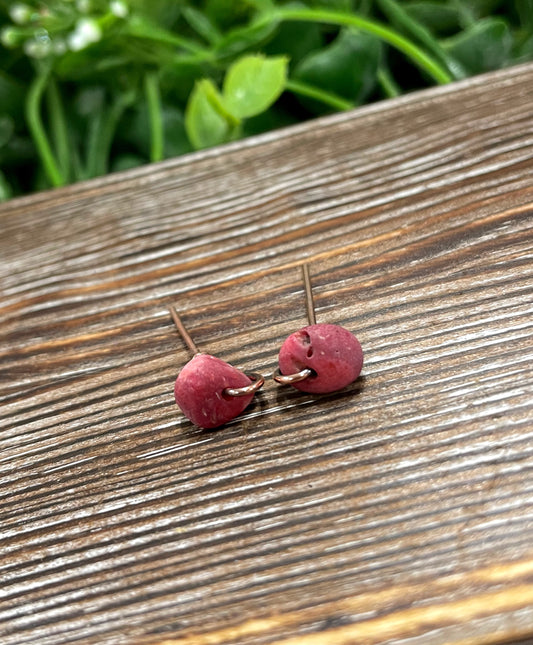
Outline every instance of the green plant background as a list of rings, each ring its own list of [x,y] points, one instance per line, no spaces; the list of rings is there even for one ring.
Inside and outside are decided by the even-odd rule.
[[[43,3],[0,1],[0,200],[187,153],[326,114],[533,59],[533,0],[291,0],[286,2],[271,0],[60,0]]]

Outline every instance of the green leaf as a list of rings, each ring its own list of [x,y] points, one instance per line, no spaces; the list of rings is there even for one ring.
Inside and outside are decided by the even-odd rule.
[[[165,157],[168,158],[177,156],[191,151],[191,145],[186,134],[184,122],[184,116],[181,110],[171,106],[167,106],[163,108],[163,119],[165,138]]]
[[[224,79],[223,92],[224,103],[230,112],[239,118],[246,118],[260,114],[274,103],[284,90],[287,73],[288,59],[284,57],[273,57],[269,58],[259,55],[250,55],[240,59],[230,66]]]
[[[179,56],[173,61],[161,66],[161,85],[163,96],[170,99],[173,104],[177,103],[181,105],[185,105],[193,89],[195,82],[205,76],[207,72],[205,65],[197,62],[189,61],[184,62]]]
[[[351,12],[353,8],[351,0],[315,0],[311,2],[311,6],[324,9],[336,11]]]
[[[469,0],[465,3],[460,3],[467,6],[471,11],[475,18],[479,19],[496,13],[500,6],[508,2],[508,0]]]
[[[127,23],[127,33],[131,36],[179,47],[192,53],[200,53],[204,50],[196,41],[182,37],[175,33],[166,29],[155,23],[152,23],[138,15],[133,15]]]
[[[8,114],[0,114],[0,148],[6,145],[10,140],[15,131],[15,127],[13,118]]]
[[[252,4],[246,0],[205,0],[203,12],[207,15],[210,20],[218,25],[222,30],[226,30],[237,25],[247,22],[251,17],[253,10]]]
[[[111,81],[113,73],[117,77],[122,67],[122,76],[124,73],[124,69],[131,65],[131,59],[126,56],[108,56],[103,53],[97,56],[90,48],[84,50],[73,52],[68,51],[55,62],[54,67],[54,74],[58,79],[72,81],[80,86],[84,79],[103,85],[107,85]],[[92,48],[97,48],[99,44],[95,44]]]
[[[434,1],[420,2],[415,2],[405,3],[404,8],[407,13],[415,20],[437,35],[444,36],[450,35],[458,31],[461,26],[459,12],[453,5],[445,4]]]
[[[317,23],[309,22],[284,22],[279,25],[278,30],[264,48],[265,53],[270,56],[277,55],[284,55],[288,57],[290,61],[290,66],[293,67],[305,56],[310,52],[321,49],[324,45],[324,39],[321,26]],[[284,6],[292,8],[306,8],[301,2],[291,2]]]
[[[216,44],[221,39],[222,35],[219,29],[209,18],[206,14],[191,6],[184,6],[182,9],[182,14],[188,23],[202,38],[211,44]]]
[[[525,62],[533,60],[533,33],[526,41],[521,44],[516,53],[515,62]]]
[[[155,23],[170,26],[176,21],[180,14],[181,2],[169,2],[169,0],[151,0],[147,2],[144,0],[130,0],[127,4],[131,5],[132,15],[141,15]]]
[[[509,26],[504,20],[497,18],[486,18],[476,23],[471,27],[447,42],[446,47],[449,53],[462,64],[465,69],[472,75],[500,68],[510,61],[513,41]]]
[[[275,32],[278,26],[277,22],[265,14],[244,27],[237,27],[229,31],[216,45],[215,52],[219,58],[225,58],[234,57],[247,50],[258,48],[269,40]]]
[[[232,125],[225,114],[221,113],[220,108],[221,101],[216,87],[209,78],[197,82],[189,98],[185,112],[185,128],[192,146],[196,149],[200,149],[214,146],[229,140],[231,136]]]
[[[275,0],[248,0],[248,4],[259,12],[264,12],[271,11],[275,9]]]
[[[381,60],[381,42],[372,35],[345,28],[329,46],[304,58],[296,68],[294,75],[297,79],[338,95],[358,104],[370,95],[375,86],[378,68]],[[311,105],[312,110],[322,112],[324,107]]]
[[[145,102],[138,102],[126,117],[121,124],[117,139],[118,139],[117,151],[121,152],[125,149],[135,156],[142,158],[145,164],[150,157],[150,151],[151,145],[149,129],[146,127],[149,117],[147,106]],[[164,136],[164,158],[174,157],[191,151],[192,148],[185,130],[183,111],[176,107],[168,104],[162,107],[162,116]]]
[[[147,159],[143,159],[143,158],[133,154],[123,154],[116,157],[113,161],[111,165],[111,172],[116,172],[130,169],[147,163]]]
[[[522,26],[523,28],[528,30],[531,33],[533,30],[533,0],[515,0],[514,4]]]

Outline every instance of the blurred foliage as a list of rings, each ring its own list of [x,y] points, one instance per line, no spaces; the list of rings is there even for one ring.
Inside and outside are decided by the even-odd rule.
[[[533,59],[533,0],[65,0],[15,2],[0,0],[0,199],[65,184],[208,147],[336,111]]]

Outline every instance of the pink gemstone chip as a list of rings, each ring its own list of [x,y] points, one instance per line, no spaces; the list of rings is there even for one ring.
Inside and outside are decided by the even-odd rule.
[[[282,375],[295,374],[308,367],[315,373],[305,379],[292,384],[296,389],[311,393],[327,393],[339,390],[356,380],[361,371],[363,363],[363,354],[361,346],[356,337],[348,330],[338,325],[330,324],[315,324],[303,328],[292,334],[284,341],[279,354],[279,368]]]
[[[187,417],[195,424],[202,428],[215,428],[224,424],[236,417],[247,407],[253,398],[254,394],[237,397],[224,394],[225,388],[239,388],[248,386],[253,382],[240,370],[212,355],[199,353],[194,356],[183,368],[176,379],[174,390],[176,403]]]

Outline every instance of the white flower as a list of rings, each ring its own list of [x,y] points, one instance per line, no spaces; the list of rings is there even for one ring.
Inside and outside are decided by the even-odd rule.
[[[19,37],[17,32],[14,28],[10,27],[6,27],[0,31],[0,40],[4,47],[8,48],[15,47],[19,41]]]
[[[51,50],[51,44],[49,41],[30,39],[24,42],[23,48],[24,52],[30,57],[35,58],[43,58],[50,54]]]
[[[17,24],[24,24],[30,21],[32,14],[32,10],[29,6],[22,3],[14,3],[9,9],[9,14],[12,20]]]
[[[83,18],[78,20],[74,31],[69,34],[67,39],[69,48],[73,51],[79,51],[100,40],[102,36],[101,28],[95,20],[87,18]]]
[[[109,5],[111,13],[113,13],[116,17],[121,18],[125,18],[128,14],[128,7],[124,1],[120,0],[112,0]]]
[[[60,40],[56,39],[52,41],[52,49],[53,53],[57,55],[61,55],[65,53],[67,49],[67,45],[64,40]]]
[[[76,7],[80,13],[89,13],[91,8],[91,4],[90,0],[77,0],[76,5]]]

